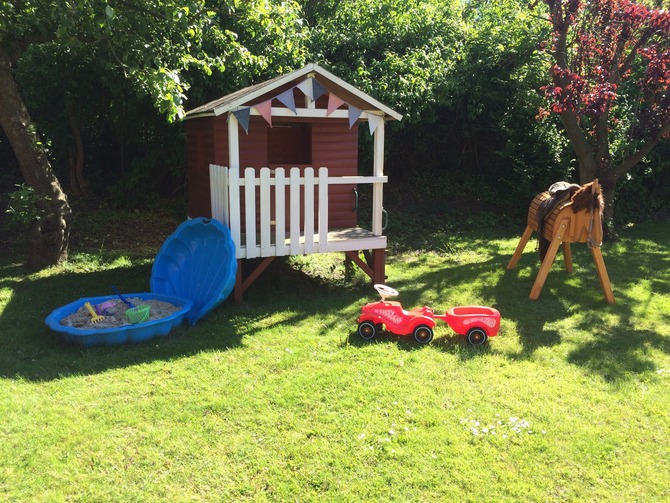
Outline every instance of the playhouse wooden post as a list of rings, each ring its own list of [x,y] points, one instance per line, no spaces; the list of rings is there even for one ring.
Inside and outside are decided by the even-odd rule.
[[[381,120],[375,130],[374,135],[373,175],[381,178],[384,174],[384,153],[385,131],[385,121]],[[383,232],[383,183],[377,182],[373,184],[372,233],[377,236],[381,236]],[[371,263],[372,269],[371,279],[373,283],[385,283],[385,249],[376,249],[372,251]]]
[[[372,279],[374,284],[384,284],[386,279],[385,272],[385,249],[377,249],[373,251],[373,263],[374,275]]]
[[[234,288],[234,300],[236,304],[241,304],[243,299],[243,294],[254,282],[267,267],[268,267],[275,257],[271,256],[263,259],[250,273],[247,278],[243,278],[243,274],[242,259],[237,259],[237,269],[236,282]]]
[[[385,130],[385,124],[382,119],[379,124],[374,133],[373,175],[381,178],[384,174],[384,152]],[[382,236],[383,185],[380,181],[373,184],[372,229],[373,234],[377,236]]]
[[[239,136],[239,132],[238,121],[233,113],[228,113],[228,147],[229,163],[228,168],[231,169],[235,168],[239,169],[240,165]]]

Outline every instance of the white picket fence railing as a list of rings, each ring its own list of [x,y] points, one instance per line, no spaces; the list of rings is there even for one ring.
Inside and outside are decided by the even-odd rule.
[[[316,176],[312,167],[305,168],[302,177],[300,168],[291,168],[287,177],[284,168],[245,169],[242,177],[238,168],[229,168],[210,164],[210,186],[212,217],[229,226],[237,251],[237,258],[253,258],[382,248],[386,248],[386,236],[378,236],[359,228],[334,231],[329,229],[328,209],[328,186],[338,184],[384,183],[388,180],[386,176],[359,176],[329,177],[327,168],[320,167]],[[289,196],[286,202],[286,187],[289,187]],[[241,215],[244,210],[244,228]],[[245,196],[242,206],[242,192]],[[315,201],[318,207],[315,215]]]

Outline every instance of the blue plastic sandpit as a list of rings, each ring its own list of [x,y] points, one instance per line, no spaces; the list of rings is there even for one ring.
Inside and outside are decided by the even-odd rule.
[[[82,346],[109,345],[143,342],[156,337],[165,337],[175,327],[181,324],[186,314],[192,308],[192,302],[187,299],[154,293],[129,294],[129,297],[138,298],[142,300],[157,300],[170,303],[180,308],[179,310],[166,317],[137,324],[131,324],[118,327],[87,329],[78,328],[62,325],[61,320],[76,312],[88,302],[94,305],[113,299],[119,299],[116,295],[86,298],[82,298],[67,305],[54,310],[46,319],[46,323],[53,332],[60,333],[66,342],[76,343]]]
[[[223,302],[230,294],[235,284],[237,268],[235,248],[229,229],[215,220],[198,218],[184,222],[164,243],[155,258],[150,281],[151,293],[128,294],[143,300],[155,299],[171,303],[181,309],[164,318],[137,324],[111,328],[83,329],[61,325],[60,321],[80,309],[87,302],[95,305],[118,297],[111,296],[83,298],[53,311],[45,321],[52,330],[61,334],[66,341],[77,343],[83,346],[112,345],[147,341],[155,337],[163,337],[186,319],[192,326]]]

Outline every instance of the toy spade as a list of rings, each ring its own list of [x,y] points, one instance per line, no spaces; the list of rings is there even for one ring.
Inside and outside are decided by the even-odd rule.
[[[130,308],[125,311],[125,316],[128,321],[133,324],[142,323],[146,321],[149,317],[150,311],[150,307],[148,304],[136,306],[126,299],[125,299],[114,285],[112,285],[112,289],[117,296],[121,299],[121,301]]]

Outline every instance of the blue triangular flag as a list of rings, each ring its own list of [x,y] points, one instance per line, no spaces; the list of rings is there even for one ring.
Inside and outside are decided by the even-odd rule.
[[[360,116],[362,112],[363,111],[351,105],[349,105],[349,128],[351,129]]]
[[[327,92],[327,89],[317,81],[311,77],[306,79],[296,86],[313,101],[316,101],[320,97]]]
[[[293,91],[293,88],[292,88],[275,97],[288,108],[296,115],[296,109]]]
[[[312,89],[313,95],[312,99],[315,101],[327,92],[327,89],[315,79],[312,79]]]
[[[233,112],[232,112],[235,117],[244,130],[248,134],[251,107],[245,107]]]

